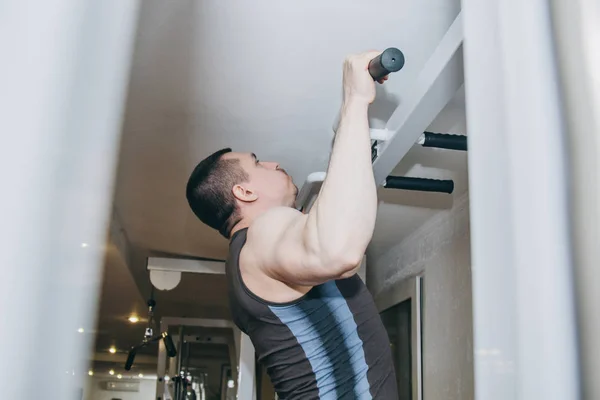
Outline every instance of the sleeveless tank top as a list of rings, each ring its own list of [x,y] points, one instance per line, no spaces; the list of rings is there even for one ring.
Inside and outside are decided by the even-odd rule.
[[[280,400],[340,399],[349,400],[359,399],[398,400],[397,385],[388,335],[370,293],[358,275],[345,279],[329,281],[314,287],[302,297],[290,303],[274,303],[263,300],[251,292],[243,282],[239,266],[239,255],[246,241],[247,228],[236,232],[231,239],[226,269],[230,305],[234,323],[249,336],[255,348],[257,359],[265,368],[278,395]]]

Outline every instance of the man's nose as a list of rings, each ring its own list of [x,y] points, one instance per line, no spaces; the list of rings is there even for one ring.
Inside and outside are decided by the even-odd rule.
[[[279,169],[279,163],[275,162],[263,162],[263,165],[270,169]]]

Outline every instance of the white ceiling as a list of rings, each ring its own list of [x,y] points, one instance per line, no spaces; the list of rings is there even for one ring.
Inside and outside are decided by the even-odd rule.
[[[325,170],[330,150],[333,122],[340,104],[342,60],[346,54],[372,49],[400,48],[406,56],[406,66],[378,90],[378,98],[371,108],[371,127],[381,127],[399,102],[459,10],[460,0],[301,0],[220,1],[216,0],[144,0],[142,4],[124,120],[122,142],[114,202],[128,237],[139,254],[155,251],[215,258],[225,258],[227,241],[198,221],[189,210],[184,194],[186,181],[196,163],[214,151],[227,146],[239,151],[254,151],[263,160],[279,161],[300,186],[310,172]],[[440,209],[451,207],[453,196],[388,190],[381,189],[379,218],[370,253],[377,254],[402,240]],[[466,153],[414,147],[394,171],[400,175],[456,179],[456,197],[466,190]],[[224,284],[197,278],[188,278],[184,288],[178,288],[179,294],[164,292],[158,305],[170,302],[169,313],[186,312],[205,303],[220,307],[224,305],[196,294]],[[459,93],[429,128],[439,132],[466,133],[463,94]],[[129,305],[106,307],[104,314],[121,314],[144,303],[138,292],[136,296],[122,300]],[[143,263],[128,266],[138,288],[148,288]],[[224,297],[221,289],[214,295]],[[111,315],[100,316],[105,322]]]
[[[231,147],[239,151],[254,151],[262,160],[278,160],[291,174],[300,187],[308,173],[326,169],[332,136],[332,124],[340,104],[341,84],[341,64],[346,53],[397,46],[406,54],[406,67],[393,76],[384,88],[388,97],[398,102],[458,12],[459,1],[438,0],[318,1],[224,1],[195,0],[168,2],[161,0],[145,0],[142,5],[123,132],[123,138],[115,201],[130,239],[136,244],[146,248],[174,253],[220,258],[224,257],[227,244],[217,233],[203,226],[190,212],[184,196],[185,183],[195,163],[221,147]],[[373,104],[372,108],[373,126],[384,123],[392,109]],[[415,224],[401,224],[396,238],[406,235]],[[439,157],[431,151],[432,160]]]

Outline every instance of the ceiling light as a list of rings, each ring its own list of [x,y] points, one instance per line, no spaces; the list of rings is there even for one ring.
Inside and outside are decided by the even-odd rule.
[[[78,331],[80,333],[84,333],[84,328],[79,328]]]
[[[81,247],[84,248],[88,247],[88,244],[86,243],[81,243]]]
[[[111,354],[115,354],[116,353],[116,349],[114,346],[109,348],[109,351]]]
[[[114,375],[115,372],[113,372],[115,371],[111,369],[109,372],[109,375]]]
[[[144,376],[141,372],[138,376],[139,378],[143,378]]]
[[[139,321],[139,317],[135,315],[133,315],[128,318],[129,322],[134,323],[140,322]]]
[[[91,370],[89,370],[88,373],[89,376],[93,376],[94,374],[95,373]]]
[[[118,379],[122,379],[122,375],[120,374],[118,374],[117,377]]]

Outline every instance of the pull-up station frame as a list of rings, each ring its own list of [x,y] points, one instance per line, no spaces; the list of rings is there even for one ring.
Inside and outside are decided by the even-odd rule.
[[[462,66],[462,50],[463,36],[461,15],[460,12],[421,71],[412,87],[407,93],[404,101],[396,109],[388,121],[384,129],[371,129],[374,177],[377,184],[383,187],[451,193],[453,189],[453,182],[417,178],[395,177],[389,175],[414,144],[418,143],[425,147],[436,147],[457,150],[466,150],[466,136],[436,134],[426,131],[427,128],[462,86],[464,81]],[[297,197],[296,207],[303,212],[309,211],[326,176],[326,172],[315,172],[308,176]],[[379,73],[376,77],[371,71],[371,62],[370,71],[374,79],[382,78]],[[380,58],[384,58],[389,49]]]

